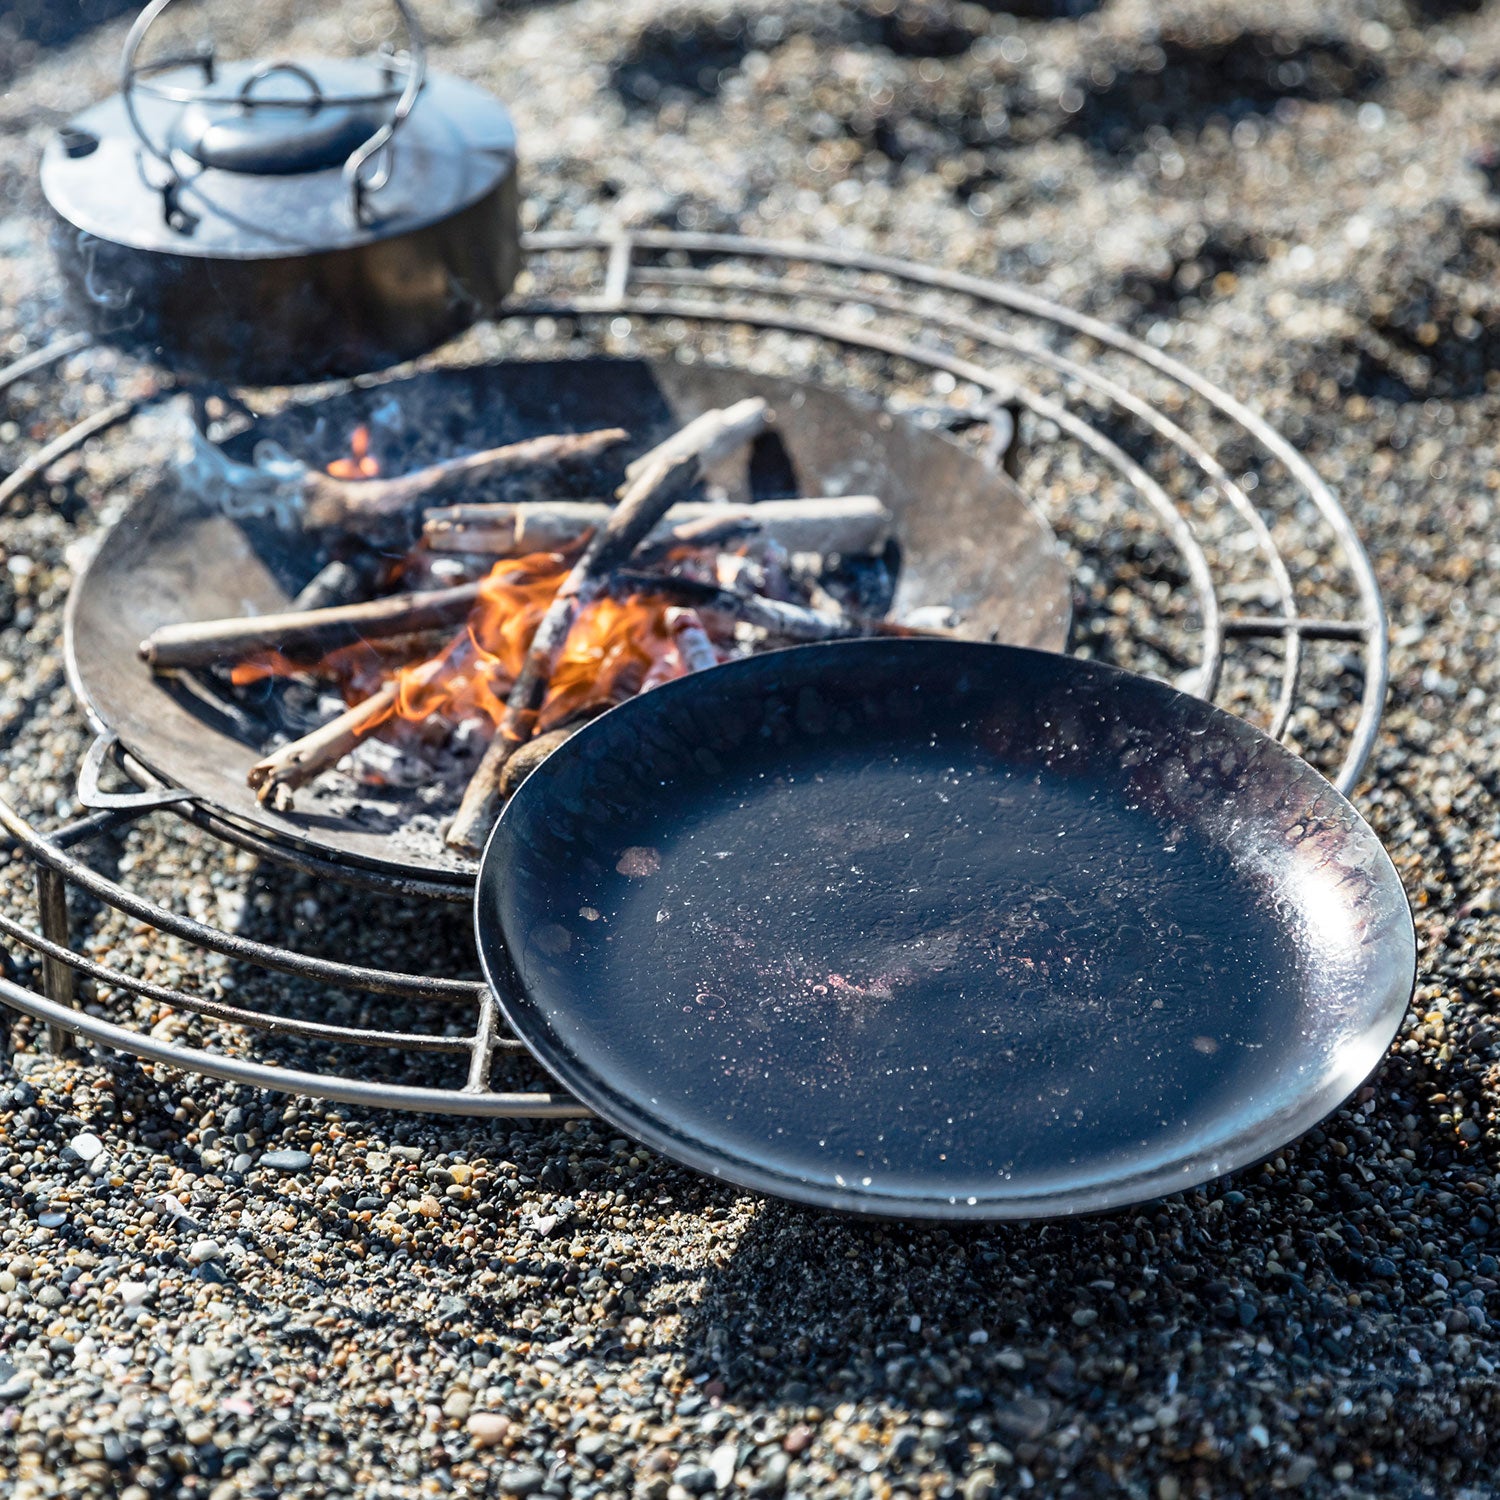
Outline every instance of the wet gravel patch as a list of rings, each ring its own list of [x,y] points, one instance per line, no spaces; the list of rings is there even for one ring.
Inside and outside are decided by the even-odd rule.
[[[985,1231],[851,1223],[738,1195],[678,1170],[594,1123],[506,1125],[380,1115],[211,1084],[113,1058],[48,1059],[31,1024],[11,1022],[0,1093],[0,1483],[16,1497],[524,1494],[649,1497],[1128,1495],[1146,1500],[1286,1491],[1332,1496],[1486,1496],[1496,1494],[1500,1147],[1500,776],[1496,266],[1499,10],[1438,3],[950,4],[920,0],[499,4],[427,5],[435,64],[484,81],[514,104],[524,146],[530,225],[591,230],[620,224],[828,239],[1011,278],[1131,328],[1255,402],[1335,485],[1371,550],[1392,613],[1392,701],[1359,801],[1402,870],[1423,956],[1413,1012],[1378,1077],[1323,1126],[1257,1169],[1146,1209],[1075,1223]],[[38,818],[66,818],[86,730],[63,683],[57,621],[80,546],[150,482],[171,425],[146,416],[55,468],[0,515],[0,765],[7,794]],[[459,973],[472,961],[462,916],[372,905],[152,820],[89,857],[193,915],[359,961]],[[34,163],[49,122],[111,89],[124,22],[102,2],[70,44],[25,0],[3,23],[31,49],[0,95],[0,352],[11,358],[67,322],[48,263]],[[1172,676],[1191,670],[1190,632],[1152,587],[1180,584],[1151,529],[1114,506],[1096,469],[1035,431],[1025,478],[1076,563],[1082,646]],[[247,1004],[382,1022],[380,1002],[300,992],[80,904],[89,951],[131,972]],[[121,356],[91,351],[0,396],[0,468],[108,399],[150,391],[158,374]],[[189,17],[230,52],[347,50],[382,33],[382,5],[207,2]],[[1315,751],[1331,740],[1359,667],[1327,646],[1296,736]],[[219,1046],[215,1025],[112,997],[109,1012],[181,1040]],[[387,1077],[453,1083],[451,1057],[392,1057]],[[6,855],[3,909],[27,916],[30,871]],[[525,1061],[504,1059],[496,1083],[537,1086]],[[472,1023],[435,1008],[415,1018],[437,1034]],[[1254,659],[1234,691],[1261,713]],[[1297,516],[1276,520],[1294,556]]]

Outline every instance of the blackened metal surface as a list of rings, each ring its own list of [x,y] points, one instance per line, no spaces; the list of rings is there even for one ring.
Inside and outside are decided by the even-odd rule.
[[[282,144],[282,159],[257,171],[247,147],[238,166],[195,163],[195,172],[163,194],[164,169],[144,152],[118,95],[83,112],[48,143],[42,159],[42,187],[58,218],[53,246],[70,289],[74,315],[95,333],[170,364],[240,382],[284,382],[377,368],[424,352],[498,307],[520,264],[515,135],[508,113],[498,101],[467,82],[432,73],[393,147],[390,183],[372,195],[367,216],[356,214],[338,154],[323,141],[325,162],[304,140]],[[136,101],[152,139],[166,141],[193,123],[192,107],[143,96]],[[382,75],[372,64],[326,60],[312,63],[329,93],[358,93]],[[336,147],[359,135],[365,124],[332,107],[310,110],[303,135],[331,129]],[[231,93],[264,65],[224,64],[219,91]],[[159,77],[159,84],[202,84],[197,68]],[[205,137],[228,153],[222,121]]]
[[[1348,802],[1304,762],[1239,719],[1149,680],[1076,659],[974,644],[886,641],[800,648],[676,683],[606,714],[546,761],[509,804],[485,857],[476,901],[480,950],[509,1021],[553,1075],[622,1130],[693,1166],[749,1187],[840,1209],[915,1216],[1017,1218],[1102,1209],[1191,1186],[1263,1157],[1324,1116],[1373,1070],[1396,1031],[1414,982],[1415,940],[1403,889],[1380,843]]]
[[[432,372],[268,419],[237,439],[233,451],[246,458],[257,439],[269,437],[300,453],[318,415],[343,433],[394,395],[416,420],[440,420],[442,413],[483,412],[485,428],[465,433],[467,447],[481,447],[546,432],[619,424],[632,432],[632,443],[613,457],[619,466],[702,411],[757,393],[772,402],[784,451],[776,473],[807,494],[876,493],[893,510],[902,552],[897,611],[926,604],[952,605],[962,613],[966,634],[1056,650],[1067,644],[1070,578],[1050,532],[1007,478],[949,439],[917,428],[856,395],[730,369],[624,360],[512,362]],[[369,807],[366,822],[318,809],[313,793],[299,794],[303,811],[282,815],[261,807],[244,782],[248,769],[269,746],[275,725],[192,680],[155,677],[138,657],[138,642],[166,623],[283,610],[321,564],[313,543],[268,521],[235,520],[187,501],[168,484],[125,514],[74,586],[65,645],[71,681],[97,727],[112,732],[144,767],[274,840],[389,874],[472,880],[474,866],[436,840],[392,842],[403,812]],[[736,499],[760,498],[747,462],[715,474]]]

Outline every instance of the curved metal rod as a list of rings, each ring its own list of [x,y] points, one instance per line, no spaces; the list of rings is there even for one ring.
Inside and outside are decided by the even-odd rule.
[[[195,794],[180,788],[149,789],[128,793],[103,792],[99,784],[101,773],[107,761],[119,746],[118,736],[107,730],[96,735],[85,755],[76,777],[76,798],[83,807],[92,811],[144,811],[184,802],[193,798]]]
[[[119,400],[80,421],[33,454],[0,482],[0,508],[24,490],[50,466],[95,435],[135,414],[139,410],[159,399],[176,393],[176,386],[162,388],[147,396]]]
[[[145,34],[173,0],[150,0],[131,26],[122,50],[120,70],[120,87],[121,99],[131,128],[142,145],[176,176],[176,169],[172,162],[170,151],[162,148],[146,132],[135,105],[134,92],[137,71],[136,58]]]
[[[186,65],[203,60],[201,54],[191,54],[185,57],[163,59],[140,65],[136,72],[135,91],[166,102],[183,104],[198,103],[232,106],[244,102],[239,93],[218,93],[206,88],[187,88],[156,83],[148,76],[153,69]],[[344,107],[385,104],[399,99],[402,89],[392,86],[379,90],[322,95],[322,105]],[[268,99],[260,101],[262,107],[296,107],[299,101]]]
[[[329,103],[316,78],[304,65],[290,61],[278,61],[260,69],[246,78],[237,93],[236,102],[252,107],[293,108],[315,113]],[[309,93],[304,99],[284,101],[276,98],[256,99],[255,89],[258,84],[278,74],[288,74],[308,85]]]
[[[860,291],[860,304],[911,317],[930,327],[940,327],[1052,369],[1113,401],[1166,441],[1178,447],[1222,493],[1253,534],[1271,577],[1284,618],[1295,622],[1299,615],[1290,575],[1266,523],[1241,486],[1226,471],[1215,455],[1182,427],[1112,379],[1062,355],[1032,345],[968,317],[905,307],[895,297]],[[811,288],[780,278],[738,278],[729,282],[715,280],[708,272],[647,266],[634,273],[637,283],[728,288],[819,300],[848,300],[846,288]],[[1295,629],[1282,632],[1284,655],[1281,686],[1268,732],[1277,739],[1285,732],[1294,704],[1300,674],[1301,636]]]
[[[942,369],[1005,398],[1017,400],[1038,416],[1053,422],[1110,464],[1157,514],[1187,568],[1202,616],[1203,647],[1195,692],[1204,697],[1213,695],[1222,661],[1223,635],[1220,611],[1207,559],[1191,528],[1157,481],[1115,444],[1059,403],[999,376],[976,363],[891,336],[848,328],[826,319],[811,319],[746,304],[717,304],[661,299],[579,298],[569,305],[570,311],[598,314],[624,313],[763,326],[807,334]],[[510,309],[517,315],[567,316],[569,309],[560,304],[534,302]]]
[[[171,806],[167,811],[216,838],[252,854],[318,879],[327,879],[351,888],[402,899],[434,900],[461,905],[473,899],[473,885],[387,874],[350,863],[327,858],[290,845],[282,845],[198,802],[187,802]],[[386,993],[405,994],[409,992],[393,987]]]
[[[675,231],[633,230],[632,241],[640,248],[724,255],[772,257],[887,275],[900,280],[951,291],[1061,325],[1134,358],[1193,392],[1249,433],[1302,486],[1332,532],[1359,592],[1366,626],[1364,637],[1369,659],[1358,718],[1334,785],[1347,795],[1358,780],[1372,750],[1386,696],[1389,666],[1386,610],[1373,566],[1353,524],[1327,485],[1302,455],[1260,414],[1184,364],[1104,322],[1017,287],[937,267],[922,266],[890,256],[801,243]],[[525,236],[527,249],[592,249],[608,252],[613,242],[610,236],[557,230]]]
[[[246,1062],[194,1048],[185,1048],[138,1033],[53,1002],[0,976],[0,1003],[49,1026],[54,1026],[101,1047],[129,1054],[187,1072],[286,1094],[299,1094],[372,1108],[499,1118],[583,1118],[592,1113],[568,1094],[473,1092],[383,1084]]]
[[[93,344],[93,335],[86,332],[78,332],[60,337],[39,349],[32,351],[0,370],[0,392],[4,392],[13,384]]]
[[[34,857],[107,905],[207,950],[289,975],[326,982],[340,988],[426,999],[473,999],[476,987],[473,982],[383,971],[292,952],[223,931],[145,900],[95,872],[87,865],[49,843],[10,803],[0,796],[0,825],[27,848]]]
[[[244,825],[191,796],[165,809],[203,831],[258,856],[315,877],[330,879],[347,886],[400,898],[438,900],[459,904],[472,900],[473,882],[450,882],[413,876],[397,876],[319,855],[289,844],[283,844]],[[127,752],[121,752],[121,766],[130,779],[144,787],[165,789],[169,786]],[[407,993],[396,989],[390,993]]]
[[[408,32],[408,60],[406,84],[390,118],[366,141],[352,152],[344,164],[343,179],[350,194],[352,210],[357,223],[366,223],[367,195],[379,191],[388,183],[391,171],[390,146],[396,132],[414,108],[425,81],[426,65],[425,38],[406,0],[392,0]],[[365,181],[364,170],[368,163],[382,152],[385,158],[371,179]]]
[[[184,993],[115,970],[31,930],[0,911],[0,931],[25,947],[60,962],[108,987],[137,994],[172,1008],[250,1028],[271,1035],[283,1035],[332,1043],[406,1048],[414,1051],[458,1053],[470,1052],[477,1042],[475,1037],[447,1037],[434,1034],[387,1032],[293,1019],[251,1011],[213,999]],[[521,1050],[521,1042],[501,1039],[490,1045]]]

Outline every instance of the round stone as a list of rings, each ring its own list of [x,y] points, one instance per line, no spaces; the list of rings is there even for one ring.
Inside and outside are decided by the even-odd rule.
[[[511,1428],[511,1420],[499,1413],[483,1411],[471,1414],[466,1423],[467,1430],[476,1448],[487,1448],[499,1445]]]
[[[269,1152],[261,1156],[258,1165],[275,1170],[288,1173],[299,1173],[307,1170],[313,1165],[313,1156],[306,1151],[295,1149],[284,1149]]]
[[[105,1145],[99,1137],[89,1132],[82,1132],[72,1138],[69,1143],[69,1150],[85,1164],[91,1163],[105,1152]]]

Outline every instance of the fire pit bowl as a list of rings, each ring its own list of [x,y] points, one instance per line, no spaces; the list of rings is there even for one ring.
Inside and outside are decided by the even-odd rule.
[[[1313,768],[1239,718],[1148,679],[1085,660],[969,643],[886,639],[812,646],[737,662],[620,705],[563,745],[515,794],[489,842],[475,902],[480,955],[508,1021],[554,1078],[624,1133],[690,1166],[752,1189],[837,1209],[912,1217],[1015,1219],[1102,1210],[1190,1187],[1266,1156],[1329,1113],[1373,1071],[1395,1034],[1413,987],[1416,939],[1399,876],[1369,825]]]
[[[412,420],[452,433],[453,452],[559,431],[619,424],[632,434],[621,463],[707,409],[759,394],[775,408],[777,445],[726,480],[735,498],[757,499],[776,494],[878,494],[895,517],[901,557],[896,607],[952,606],[969,636],[1059,651],[1067,642],[1070,590],[1068,573],[1050,532],[1006,476],[951,439],[923,428],[851,393],[719,367],[599,358],[545,362],[515,361],[425,373],[264,417],[226,446],[241,459],[264,437],[302,454],[318,422],[342,434],[394,397]],[[355,806],[308,787],[286,815],[261,805],[245,782],[248,770],[273,741],[279,725],[244,699],[216,693],[198,678],[155,676],[138,654],[139,642],[163,624],[284,610],[320,564],[308,539],[268,518],[232,518],[169,484],[134,506],[108,534],[73,588],[65,648],[72,685],[96,728],[115,737],[138,765],[169,785],[182,788],[248,837],[386,874],[469,884],[475,864],[445,848],[430,818],[404,794],[370,795]]]

